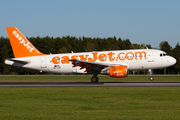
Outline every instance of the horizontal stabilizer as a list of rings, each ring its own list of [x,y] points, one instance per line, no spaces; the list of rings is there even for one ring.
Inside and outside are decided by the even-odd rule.
[[[25,61],[13,59],[6,59],[5,62],[6,65],[8,62],[11,62],[24,65],[30,63],[30,61]]]

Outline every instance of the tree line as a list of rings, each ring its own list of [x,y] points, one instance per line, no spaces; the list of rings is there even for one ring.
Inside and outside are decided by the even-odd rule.
[[[100,51],[117,50],[139,49],[144,49],[148,48],[150,49],[152,48],[150,44],[132,44],[130,40],[126,39],[122,40],[121,38],[112,37],[106,38],[98,38],[82,37],[76,38],[78,37],[69,36],[59,37],[55,38],[46,36],[47,37],[33,37],[27,38],[37,49],[43,53],[48,54],[53,53],[51,54],[58,53],[70,53],[71,51],[76,52]],[[11,66],[9,66],[4,64],[5,59],[14,57],[12,49],[8,38],[1,37],[0,40],[0,74],[48,74],[46,73],[40,73],[39,71],[35,71],[27,69],[19,68]],[[180,66],[180,47],[179,43],[174,47],[176,48],[172,48],[167,41],[162,41],[159,45],[160,50],[162,50],[166,52],[171,56],[175,57],[177,61],[177,63],[173,66],[166,69],[158,69],[153,71],[153,73],[162,74],[179,74]],[[136,72],[139,74],[146,74],[146,71],[135,71],[132,73]]]

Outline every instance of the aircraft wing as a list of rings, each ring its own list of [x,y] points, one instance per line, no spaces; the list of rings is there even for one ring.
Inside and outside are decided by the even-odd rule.
[[[83,72],[90,72],[99,71],[99,72],[103,69],[107,67],[114,66],[119,66],[122,64],[111,64],[107,63],[95,62],[83,61],[81,60],[72,59],[68,60],[71,61],[74,66],[72,67],[77,67],[77,66],[81,67],[80,70],[85,68],[86,70]]]

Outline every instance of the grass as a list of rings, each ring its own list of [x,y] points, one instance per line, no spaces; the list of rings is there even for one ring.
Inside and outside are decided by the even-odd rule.
[[[176,87],[61,87],[50,87],[52,88],[44,87],[37,88],[0,88],[0,119],[3,120],[24,120],[22,119],[31,120],[37,119],[42,120],[67,119],[81,120],[88,119],[94,120],[99,119],[105,119],[140,120],[175,120],[180,118],[180,88]]]
[[[80,120],[90,119],[92,120],[103,119],[107,120],[111,119],[132,120],[178,120],[180,117],[180,87],[26,87],[0,87],[0,120],[32,120],[36,119],[41,120],[52,120],[56,119],[69,120],[67,119]],[[0,82],[90,82],[91,76],[0,76]],[[148,76],[131,76],[124,78],[112,78],[108,76],[99,76],[100,82],[149,82]],[[180,76],[155,76],[155,82],[179,82]]]
[[[0,82],[90,82],[92,75],[78,76],[60,76],[34,76],[28,75],[30,76],[0,76]],[[150,82],[149,77],[150,76],[130,76],[123,78],[114,78],[107,76],[103,75],[105,76],[98,76],[99,78],[99,82]],[[180,80],[180,76],[154,76],[154,81],[152,82],[179,82]]]

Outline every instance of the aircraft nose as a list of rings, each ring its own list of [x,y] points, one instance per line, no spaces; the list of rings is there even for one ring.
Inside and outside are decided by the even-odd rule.
[[[174,65],[176,63],[176,59],[172,57],[171,60],[172,65]]]

